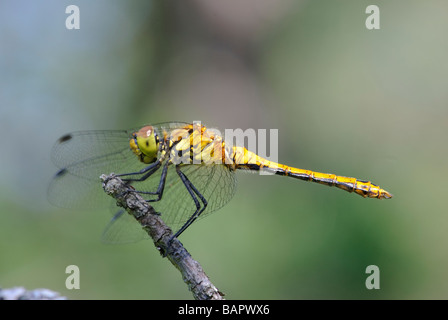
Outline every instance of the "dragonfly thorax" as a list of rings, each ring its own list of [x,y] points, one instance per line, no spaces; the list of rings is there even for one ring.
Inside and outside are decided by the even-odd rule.
[[[140,161],[147,164],[152,163],[156,161],[159,148],[159,140],[157,134],[152,126],[145,126],[138,131],[133,133],[132,138],[129,143],[132,151],[136,154]]]

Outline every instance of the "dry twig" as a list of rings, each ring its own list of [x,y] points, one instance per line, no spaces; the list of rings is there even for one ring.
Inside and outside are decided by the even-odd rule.
[[[109,175],[103,175],[100,177],[103,182],[103,188],[107,194],[111,196],[117,200],[117,205],[122,207],[137,220],[152,239],[157,249],[161,252],[162,256],[167,257],[172,264],[181,272],[184,281],[196,300],[222,300],[224,294],[219,291],[211,282],[199,263],[195,261],[177,238],[172,239],[173,235],[172,231],[163,221],[160,216],[138,193],[130,191],[129,187],[119,178],[112,174]]]

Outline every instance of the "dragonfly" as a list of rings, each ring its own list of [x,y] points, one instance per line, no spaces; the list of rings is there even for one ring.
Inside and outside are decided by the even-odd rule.
[[[75,208],[103,207],[110,199],[101,189],[100,174],[116,173],[129,187],[129,191],[140,193],[147,202],[151,202],[160,214],[166,224],[177,229],[174,237],[178,238],[192,223],[223,207],[234,196],[236,188],[236,171],[265,172],[335,187],[367,198],[388,199],[393,195],[370,181],[296,168],[274,162],[260,156],[242,146],[234,146],[226,141],[219,131],[207,127],[199,123],[167,122],[126,130],[92,131],[83,131],[66,134],[57,141],[52,150],[52,160],[59,169],[49,187],[48,195],[50,202],[60,207]],[[112,226],[124,216],[123,210],[114,216],[107,230],[113,230]]]

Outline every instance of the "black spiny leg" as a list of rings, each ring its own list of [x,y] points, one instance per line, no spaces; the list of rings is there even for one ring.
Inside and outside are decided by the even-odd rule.
[[[132,182],[137,182],[146,180],[149,177],[156,172],[160,167],[162,162],[159,158],[158,160],[139,171],[137,172],[128,173],[122,174],[118,174],[115,176],[122,177],[143,174],[145,174],[144,175],[137,179],[127,178],[122,179],[128,187],[129,185],[130,186]],[[137,191],[130,187],[129,187],[127,192],[135,192],[142,193],[138,191]],[[157,194],[157,192],[143,192],[146,194]],[[159,199],[160,201],[160,196]]]
[[[129,190],[129,192],[133,192],[141,194],[152,195],[157,195],[156,199],[145,200],[148,202],[156,202],[161,200],[165,186],[166,179],[167,175],[168,165],[171,163],[168,161],[166,161],[163,167],[161,176],[157,190],[157,191],[153,192],[149,191]],[[128,185],[132,182],[138,181],[142,181],[146,180],[146,179],[160,168],[160,164],[147,173],[142,177],[138,179],[134,180],[124,180]]]
[[[160,168],[161,164],[161,162],[158,158],[158,160],[139,171],[137,172],[128,173],[122,174],[118,174],[115,176],[121,177],[126,176],[137,175],[141,174],[146,173],[146,174],[139,178],[135,179],[121,179],[126,182],[143,181],[145,180]]]
[[[172,238],[178,238],[182,232],[186,230],[200,215],[206,208],[208,204],[206,200],[202,195],[196,188],[189,180],[183,172],[181,171],[179,166],[176,166],[176,171],[179,176],[193,199],[195,203],[196,207],[196,211],[176,233]],[[202,208],[198,198],[201,200],[203,205]]]
[[[160,180],[159,185],[156,192],[135,191],[141,194],[155,194],[158,196],[157,199],[147,200],[145,201],[150,202],[156,202],[161,200],[165,186],[166,179],[167,175],[168,165],[171,163],[168,161],[166,161],[163,167],[161,176]]]

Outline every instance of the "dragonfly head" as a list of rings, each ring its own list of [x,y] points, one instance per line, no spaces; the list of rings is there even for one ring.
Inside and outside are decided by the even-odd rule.
[[[130,145],[131,149],[137,156],[141,162],[148,164],[156,161],[159,147],[159,141],[158,136],[152,126],[145,126],[138,131],[133,133],[130,141]]]

